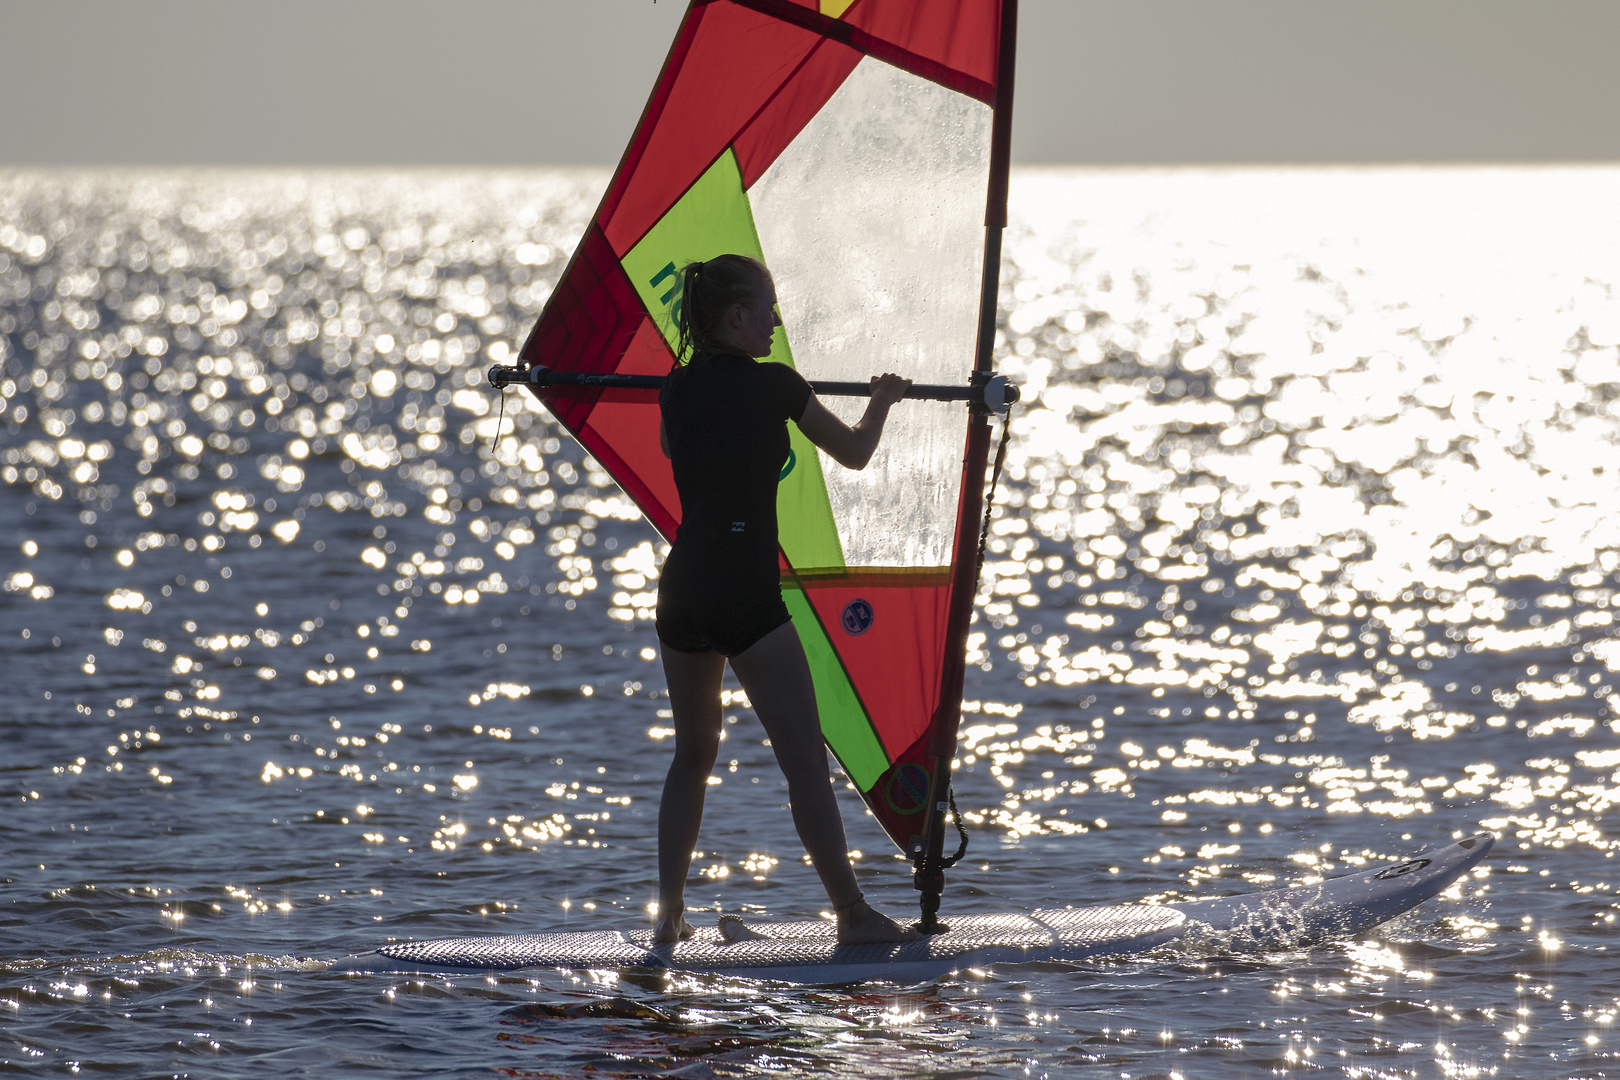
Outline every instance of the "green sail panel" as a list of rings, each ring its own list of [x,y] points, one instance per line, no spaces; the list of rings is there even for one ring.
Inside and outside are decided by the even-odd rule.
[[[747,255],[765,262],[753,216],[734,152],[728,148],[622,259],[622,265],[645,306],[664,335],[672,353],[677,353],[676,310],[680,300],[679,269],[688,263],[730,253]],[[791,564],[800,569],[844,567],[843,550],[829,501],[824,473],[815,446],[794,425],[789,428],[791,455],[779,485],[777,509],[781,548]],[[769,361],[795,366],[785,330],[777,334]]]
[[[803,590],[784,580],[782,594],[802,643],[811,672],[823,735],[844,769],[862,793],[869,792],[891,763],[835,649]]]

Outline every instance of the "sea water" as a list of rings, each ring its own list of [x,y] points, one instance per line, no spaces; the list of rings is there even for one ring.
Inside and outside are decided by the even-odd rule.
[[[1497,852],[1437,900],[1365,937],[1266,956],[1172,949],[1142,958],[969,971],[925,985],[804,988],[713,977],[567,972],[462,977],[346,976],[325,971],[327,959],[407,937],[644,927],[654,897],[655,811],[672,735],[651,616],[664,546],[606,474],[524,393],[488,391],[483,369],[512,358],[588,220],[605,173],[13,173],[0,178],[0,799],[0,1060],[5,1071],[112,1075],[1097,1076],[1602,1076],[1620,1072],[1611,812],[1620,792],[1618,686],[1620,169],[1025,171],[1016,175],[997,365],[1021,384],[977,605],[955,790],[973,845],[949,878],[945,914],[1183,898],[1313,881],[1490,829]],[[694,917],[815,918],[828,906],[793,834],[780,775],[734,683],[689,897]],[[914,908],[907,867],[846,789],[851,852],[867,895],[896,915]]]

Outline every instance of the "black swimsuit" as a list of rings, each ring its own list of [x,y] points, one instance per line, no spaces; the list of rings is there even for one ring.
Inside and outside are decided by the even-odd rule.
[[[659,398],[683,515],[660,579],[656,628],[663,645],[682,652],[717,651],[729,657],[741,653],[791,618],[781,597],[776,508],[777,485],[790,449],[786,421],[800,419],[811,394],[810,386],[792,368],[732,354],[701,353],[670,375]]]

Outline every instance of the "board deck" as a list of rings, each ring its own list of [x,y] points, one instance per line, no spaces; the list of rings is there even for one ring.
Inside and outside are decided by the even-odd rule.
[[[693,939],[676,944],[653,945],[650,930],[458,938],[396,943],[336,961],[332,969],[349,972],[427,972],[460,973],[538,969],[659,969],[722,973],[795,982],[838,983],[868,980],[915,981],[997,964],[1131,955],[1184,939],[1231,952],[1297,947],[1364,932],[1436,895],[1485,857],[1493,845],[1493,836],[1483,833],[1403,861],[1315,883],[1247,894],[1162,905],[1141,904],[1037,910],[1027,914],[967,915],[948,919],[949,931],[920,941],[896,944],[840,945],[828,921],[749,924],[750,938],[727,941],[716,928],[701,928]]]

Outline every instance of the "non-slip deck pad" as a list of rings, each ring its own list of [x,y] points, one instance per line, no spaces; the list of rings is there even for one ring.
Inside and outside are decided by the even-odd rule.
[[[830,922],[757,924],[748,928],[766,937],[727,942],[715,928],[702,929],[691,939],[672,946],[654,947],[649,931],[527,935],[401,943],[377,950],[394,968],[504,970],[551,967],[585,968],[670,967],[693,971],[716,970],[738,971],[808,965],[901,965],[963,961],[991,949],[1011,960],[1032,951],[1043,958],[1055,948],[1093,949],[1156,940],[1185,921],[1183,913],[1162,907],[1125,906],[1075,910],[1037,911],[1028,916],[1015,914],[965,916],[950,920],[950,932],[910,943],[839,945]]]
[[[951,931],[919,941],[896,944],[839,945],[831,922],[758,923],[745,928],[756,937],[727,941],[716,928],[703,928],[688,942],[654,946],[650,930],[458,938],[396,943],[334,963],[342,971],[478,972],[552,968],[583,969],[661,968],[694,972],[723,972],[792,981],[839,982],[866,979],[923,979],[970,967],[1041,960],[1072,960],[1139,953],[1185,937],[1237,949],[1291,947],[1360,932],[1396,916],[1436,894],[1481,860],[1493,845],[1489,834],[1480,834],[1399,863],[1381,865],[1356,874],[1288,888],[1159,906],[1131,905],[1038,910],[1028,914],[967,915],[946,919]]]

